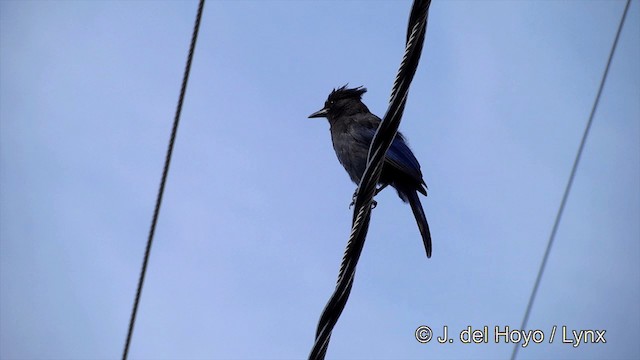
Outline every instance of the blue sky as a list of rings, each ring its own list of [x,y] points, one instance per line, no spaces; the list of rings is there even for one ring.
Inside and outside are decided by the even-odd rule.
[[[364,101],[375,114],[383,115],[403,51],[410,1],[208,1],[206,7],[130,355],[142,359],[305,359],[311,348],[318,318],[333,289],[352,216],[348,207],[354,187],[334,156],[326,120],[306,118],[321,107],[330,89],[345,84],[367,86]],[[624,5],[623,1],[433,1],[421,63],[413,82],[401,127],[421,165],[430,195],[422,200],[433,233],[434,255],[427,261],[412,213],[391,189],[380,194],[348,304],[333,333],[328,359],[509,358],[512,344],[418,344],[413,334],[421,324],[456,335],[467,327],[519,327]],[[53,1],[0,1],[0,357],[4,359],[108,359],[121,355],[196,10],[197,2]],[[606,330],[606,344],[533,344],[519,352],[519,358],[640,359],[640,320],[640,5],[633,1],[528,326],[549,335],[552,326]]]

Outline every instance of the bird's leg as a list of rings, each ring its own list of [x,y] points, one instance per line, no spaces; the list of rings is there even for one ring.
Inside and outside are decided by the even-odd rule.
[[[389,185],[390,184],[384,184],[380,185],[380,187],[376,189],[374,196],[374,197]],[[377,201],[373,200],[372,200],[372,209],[373,209],[377,207]]]
[[[375,193],[374,196],[375,196],[388,186],[390,184],[383,184],[378,188],[377,188]]]

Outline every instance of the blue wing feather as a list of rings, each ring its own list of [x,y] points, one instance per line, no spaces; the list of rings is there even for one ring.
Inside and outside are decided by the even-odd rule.
[[[415,180],[419,184],[424,184],[420,168],[420,164],[406,143],[404,136],[399,131],[386,154],[385,161],[386,163]],[[353,131],[351,133],[355,140],[369,147],[377,129],[379,122],[375,122],[367,121],[366,123],[358,120],[356,125],[360,127],[360,131]]]
[[[404,138],[399,132],[395,138],[386,154],[386,160],[389,164],[408,175],[419,183],[423,183],[420,167],[418,161],[406,143]]]

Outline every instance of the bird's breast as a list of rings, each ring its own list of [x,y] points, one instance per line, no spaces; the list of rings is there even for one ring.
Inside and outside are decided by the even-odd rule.
[[[334,150],[339,161],[345,169],[354,183],[359,183],[366,166],[368,150],[368,146],[359,142],[348,132],[336,132],[332,131],[332,139]]]

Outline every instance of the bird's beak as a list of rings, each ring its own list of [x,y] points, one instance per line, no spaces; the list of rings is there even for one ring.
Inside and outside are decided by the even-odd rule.
[[[308,118],[313,118],[326,117],[328,113],[329,110],[326,108],[324,108],[308,116]]]

